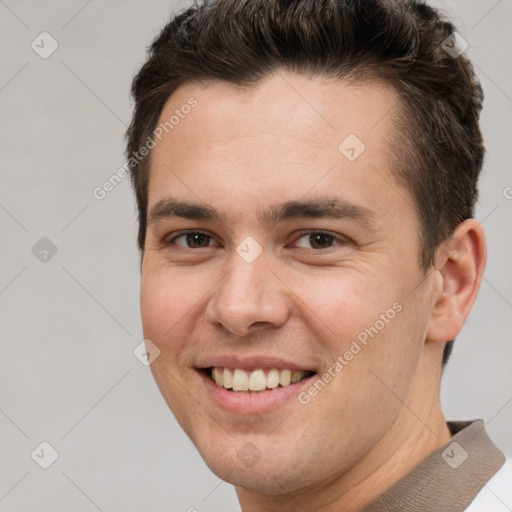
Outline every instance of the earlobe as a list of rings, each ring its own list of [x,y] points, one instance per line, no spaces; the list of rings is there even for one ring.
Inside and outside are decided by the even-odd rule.
[[[486,261],[486,247],[484,233],[480,223],[474,219],[468,219],[457,226],[452,236],[439,247],[436,254],[436,271],[441,280],[441,284],[435,294],[433,301],[429,328],[427,332],[427,340],[432,341],[444,342],[454,339],[459,333],[473,305],[477,295]]]

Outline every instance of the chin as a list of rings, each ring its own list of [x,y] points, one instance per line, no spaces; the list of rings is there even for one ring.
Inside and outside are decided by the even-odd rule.
[[[267,495],[281,495],[285,493],[297,491],[307,484],[303,482],[299,475],[291,473],[290,467],[285,469],[272,462],[257,464],[253,467],[248,467],[240,463],[231,465],[217,461],[212,461],[208,466],[213,473],[222,480],[235,486],[245,488],[255,492]]]
[[[264,447],[260,436],[244,436],[239,434],[232,437],[226,434],[225,443],[216,443],[215,447],[208,441],[194,443],[204,461],[211,471],[219,478],[235,486],[244,488],[267,495],[281,495],[285,493],[294,492],[314,483],[321,475],[311,469],[314,467],[313,454],[306,451],[298,454],[296,447],[301,445],[289,437],[286,447],[280,445],[269,435]],[[306,482],[306,476],[311,480]],[[257,448],[256,443],[261,449]]]

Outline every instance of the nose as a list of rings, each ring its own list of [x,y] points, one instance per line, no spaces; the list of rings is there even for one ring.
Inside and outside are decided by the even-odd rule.
[[[231,333],[240,337],[247,336],[266,329],[279,327],[284,325],[289,316],[289,301],[286,293],[287,289],[271,270],[267,266],[266,260],[262,257],[252,263],[247,263],[235,254],[232,259],[230,270],[219,283],[208,303],[206,310],[206,319],[209,324],[215,327],[223,327]]]

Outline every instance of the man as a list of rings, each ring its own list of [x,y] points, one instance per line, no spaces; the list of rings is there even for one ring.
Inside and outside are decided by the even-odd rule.
[[[511,506],[512,468],[486,435],[482,422],[446,423],[438,398],[442,367],[477,295],[487,255],[482,227],[472,216],[484,151],[478,121],[483,95],[451,24],[425,3],[394,0],[216,0],[190,9],[170,21],[152,45],[148,59],[132,84],[136,108],[128,134],[128,151],[140,216],[139,244],[142,251],[141,309],[144,333],[156,382],[174,415],[213,472],[234,485],[243,511],[335,511],[478,511],[505,510]]]

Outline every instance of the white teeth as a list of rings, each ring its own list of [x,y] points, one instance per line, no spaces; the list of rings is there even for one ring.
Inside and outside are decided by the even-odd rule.
[[[286,386],[290,385],[291,381],[291,370],[287,369],[281,371],[279,381],[281,386]]]
[[[247,374],[244,370],[240,369],[235,369],[233,374],[232,385],[234,391],[247,391],[249,388],[249,379]]]
[[[231,371],[227,368],[225,368],[223,372],[223,386],[227,389],[231,388],[233,387],[232,380],[232,375]]]
[[[308,372],[302,370],[278,369],[269,369],[266,374],[264,369],[256,369],[249,372],[242,369],[235,369],[233,370],[228,368],[214,367],[212,371],[212,378],[218,386],[235,391],[262,391],[266,389],[273,389],[279,386],[284,387],[299,382],[308,375]]]
[[[271,369],[268,373],[267,378],[267,382],[266,387],[271,389],[277,387],[279,384],[279,371],[276,369]]]
[[[254,391],[259,391],[264,390],[267,386],[267,380],[264,372],[261,368],[256,370],[252,371],[249,377],[249,390]]]
[[[217,385],[222,387],[223,385],[223,375],[220,369],[216,367],[213,370],[213,378]]]

